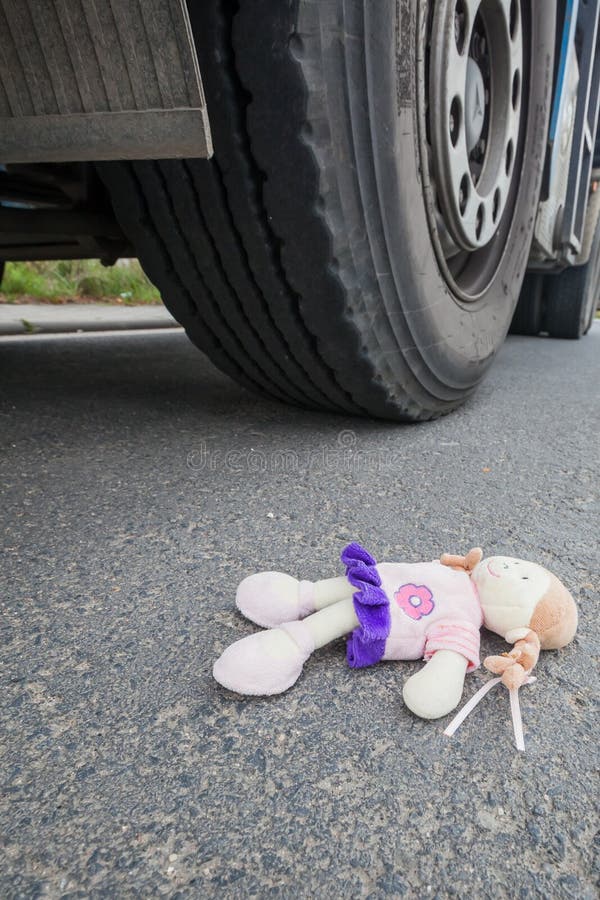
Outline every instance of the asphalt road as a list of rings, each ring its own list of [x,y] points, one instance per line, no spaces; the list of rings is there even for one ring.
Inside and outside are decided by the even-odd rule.
[[[598,821],[598,692],[600,325],[581,343],[511,338],[475,399],[449,418],[423,426],[393,426],[303,412],[249,395],[214,369],[178,333],[14,339],[0,343],[0,408],[2,556],[0,595],[2,637],[0,715],[0,896],[5,897],[511,897],[596,898],[593,841]],[[553,569],[571,588],[580,606],[580,631],[572,647],[542,656],[536,684],[521,691],[527,753],[514,750],[506,691],[496,688],[451,740],[442,734],[445,723],[416,720],[402,704],[401,684],[418,664],[389,663],[358,672],[347,669],[341,641],[314,655],[297,685],[281,698],[243,700],[225,692],[211,678],[212,663],[226,645],[254,629],[234,609],[235,586],[252,570],[278,568],[308,578],[340,573],[339,552],[350,539],[360,540],[379,560],[426,560],[481,544],[486,551],[529,557]],[[480,669],[466,680],[465,700],[490,677]],[[484,635],[483,653],[506,649],[499,637]]]

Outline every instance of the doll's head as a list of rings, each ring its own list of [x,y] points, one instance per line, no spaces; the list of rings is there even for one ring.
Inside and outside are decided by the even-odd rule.
[[[509,557],[495,556],[483,559],[474,567],[471,576],[477,588],[483,613],[485,627],[512,642],[522,636],[519,631],[531,629],[538,635],[542,649],[559,649],[569,643],[574,636],[577,625],[577,609],[572,596],[556,576],[538,564]]]

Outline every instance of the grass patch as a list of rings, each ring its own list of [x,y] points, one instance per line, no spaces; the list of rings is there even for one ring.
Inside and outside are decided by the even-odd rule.
[[[111,267],[104,267],[98,260],[67,260],[44,262],[7,262],[0,289],[0,302],[9,303],[38,302],[54,303],[85,302],[105,302],[126,305],[159,304],[161,300],[159,292],[147,278],[137,260],[123,260]]]

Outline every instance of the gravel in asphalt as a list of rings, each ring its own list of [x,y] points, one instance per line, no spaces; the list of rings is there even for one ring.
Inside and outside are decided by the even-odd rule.
[[[596,898],[594,836],[597,832],[599,523],[600,326],[580,343],[511,337],[478,394],[454,415],[423,426],[400,426],[306,412],[250,395],[213,368],[178,332],[9,341],[1,345],[0,468],[3,562],[0,574],[2,695],[0,701],[0,895],[4,897],[512,897]],[[533,558],[552,569],[572,589],[580,609],[580,633],[567,650],[542,654],[535,684],[521,691],[527,753],[514,750],[507,692],[497,687],[450,740],[442,735],[447,720],[419,721],[402,704],[401,685],[420,663],[389,663],[359,671],[348,670],[341,641],[313,655],[297,685],[280,697],[246,700],[227,693],[210,677],[213,661],[229,643],[255,629],[234,610],[235,585],[255,569],[279,569],[306,578],[340,574],[339,552],[355,538],[381,560],[425,560],[480,544],[486,551]],[[491,677],[481,669],[467,678],[464,701]],[[506,649],[500,638],[484,633],[481,655]]]

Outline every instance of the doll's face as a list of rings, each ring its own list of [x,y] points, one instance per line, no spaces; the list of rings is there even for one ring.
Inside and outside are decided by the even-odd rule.
[[[483,559],[474,569],[471,577],[476,584],[483,612],[485,627],[503,636],[511,629],[528,626],[535,607],[549,588],[551,580],[549,572],[538,564],[509,557],[495,556]]]

